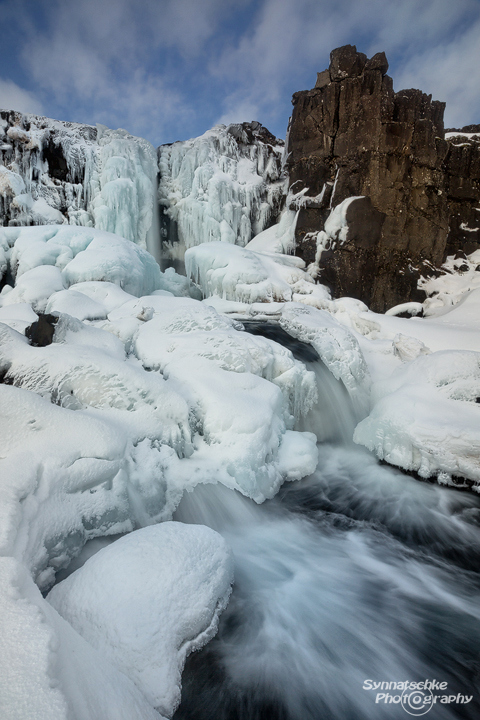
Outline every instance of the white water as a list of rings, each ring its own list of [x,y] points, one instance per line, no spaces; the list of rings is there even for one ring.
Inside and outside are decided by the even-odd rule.
[[[182,703],[174,720],[365,720],[368,718],[406,718],[405,710],[398,704],[375,703],[375,692],[361,689],[365,680],[419,682],[428,678],[448,683],[448,689],[438,694],[474,696],[469,704],[436,704],[429,716],[433,718],[479,718],[480,581],[477,572],[480,557],[480,501],[473,495],[421,482],[386,466],[381,466],[368,453],[348,443],[354,422],[340,385],[330,382],[328,372],[317,366],[318,375],[327,372],[317,410],[308,417],[309,428],[317,430],[320,439],[336,440],[335,444],[319,444],[320,462],[316,473],[306,480],[285,485],[278,497],[260,506],[221,486],[200,486],[185,496],[174,519],[208,525],[223,534],[235,552],[235,588],[229,605],[222,617],[218,636],[200,653],[191,655],[183,677]]]

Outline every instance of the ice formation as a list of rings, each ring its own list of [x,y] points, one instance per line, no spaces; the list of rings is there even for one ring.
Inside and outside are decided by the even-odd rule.
[[[126,133],[10,113],[1,113],[0,210],[8,227],[0,228],[0,466],[2,493],[0,508],[0,620],[7,653],[0,653],[1,676],[11,720],[24,720],[30,707],[43,719],[76,717],[80,720],[156,720],[175,711],[185,654],[211,637],[229,592],[231,573],[226,546],[213,531],[169,522],[184,493],[201,484],[221,484],[260,503],[275,494],[283,481],[299,479],[313,472],[318,458],[315,435],[299,430],[318,398],[314,374],[277,342],[245,333],[239,319],[274,319],[288,334],[311,346],[349,394],[356,425],[354,440],[391,464],[449,484],[480,484],[479,252],[463,259],[448,258],[442,277],[421,281],[430,298],[379,315],[354,298],[331,299],[328,290],[316,282],[316,268],[291,255],[297,214],[284,199],[280,143],[257,123],[216,127],[200,138],[160,148],[160,199],[170,257],[185,255],[188,279],[169,269],[163,273],[145,247],[155,251],[157,158],[151,145]],[[129,536],[113,542],[50,592],[51,604],[41,597],[88,542],[125,533]],[[332,211],[317,250],[344,241],[349,199]],[[41,317],[51,330],[51,343],[35,347],[31,327]],[[418,317],[398,317],[404,310]]]
[[[212,241],[221,241],[245,246],[251,239],[276,221],[283,200],[284,186],[281,164],[283,144],[258,123],[244,123],[240,125],[217,126],[200,137],[159,147],[159,198],[163,213],[165,247],[175,256],[186,248]]]
[[[158,258],[157,160],[155,149],[148,141],[129,135],[125,130],[112,130],[100,125],[96,127],[74,123],[61,122],[42,117],[2,111],[0,117],[0,212],[10,225],[45,225],[55,223],[92,227],[118,234],[148,249]]]
[[[255,245],[253,240],[246,248],[220,242],[205,243],[187,250],[185,254],[185,266],[187,274],[201,289],[206,298],[216,296],[224,300],[248,304],[261,303],[297,301],[316,305],[330,298],[328,290],[322,285],[316,285],[312,276],[305,268],[305,263],[298,257],[277,252],[254,250],[253,247],[264,248],[263,242]],[[263,234],[269,233],[265,245],[270,246],[270,239],[275,239],[275,226]]]
[[[299,304],[292,303],[284,306],[279,323],[290,335],[310,344],[315,348],[321,359],[336,378],[343,382],[351,398],[358,417],[362,417],[368,412],[369,404],[370,378],[368,368],[357,340],[352,332],[341,324],[327,312]]]
[[[161,278],[159,267],[151,255],[133,243],[129,243],[120,237],[106,231],[68,226],[28,227],[0,228],[0,245],[9,264],[9,270],[16,285],[7,293],[3,292],[2,304],[20,303],[26,293],[37,298],[35,307],[42,311],[46,301],[53,293],[67,288],[79,282],[108,280],[118,285],[128,293],[135,295],[148,294],[160,288]]]

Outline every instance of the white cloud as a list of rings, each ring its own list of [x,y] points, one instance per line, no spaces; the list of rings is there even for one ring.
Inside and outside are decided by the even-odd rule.
[[[0,108],[6,110],[15,110],[22,113],[43,114],[43,109],[42,104],[35,94],[20,87],[16,84],[9,80],[0,79]]]
[[[400,2],[389,0],[365,0],[361,4],[356,0],[298,0],[265,0],[258,14],[258,20],[249,32],[242,36],[235,47],[225,50],[220,62],[211,63],[211,73],[233,87],[232,92],[227,92],[224,103],[225,112],[230,116],[232,108],[255,107],[264,118],[275,112],[296,75],[311,69],[311,88],[316,80],[316,73],[327,66],[331,49],[347,43],[355,44],[370,56],[384,49],[391,63],[391,70],[397,89],[404,85],[407,77],[409,86],[442,93],[449,106],[478,107],[478,67],[479,7],[478,0],[404,0]],[[469,77],[459,76],[459,68],[468,68]]]
[[[480,43],[480,17],[468,30],[448,43],[425,49],[410,59],[402,69],[397,78],[397,87],[420,87],[424,92],[432,94],[434,99],[447,101],[445,116],[446,126],[460,126],[480,122]]]
[[[36,0],[35,13],[31,12],[33,0],[4,0],[2,7],[7,11],[9,28],[16,28],[19,52],[43,99],[59,113],[81,121],[121,125],[132,131],[161,139],[161,129],[169,124],[175,133],[191,133],[197,117],[203,122],[225,122],[257,119],[267,124],[286,125],[289,99],[292,92],[315,84],[316,72],[327,67],[331,49],[350,42],[369,55],[385,49],[397,89],[409,84],[448,101],[447,119],[452,117],[453,107],[465,109],[467,123],[478,110],[477,102],[479,82],[475,35],[478,31],[479,0],[323,0],[181,0],[75,0]],[[457,68],[467,68],[460,76]]]

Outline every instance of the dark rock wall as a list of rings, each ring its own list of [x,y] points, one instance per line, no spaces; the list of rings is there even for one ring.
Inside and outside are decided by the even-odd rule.
[[[472,138],[456,134],[448,138],[448,151],[445,161],[446,183],[446,191],[449,210],[449,232],[447,238],[446,254],[450,255],[460,250],[468,255],[480,247],[480,125],[464,127],[461,131],[452,132],[471,133],[479,133]]]
[[[332,51],[329,70],[319,73],[315,89],[296,93],[292,100],[294,107],[289,130],[287,166],[292,193],[308,187],[307,194],[301,198],[297,232],[297,251],[308,263],[313,261],[316,248],[314,236],[323,226],[332,208],[351,196],[364,196],[370,199],[370,206],[355,200],[348,209],[349,231],[345,241],[332,243],[320,256],[321,280],[330,285],[335,296],[347,294],[363,300],[375,310],[382,311],[400,302],[420,298],[417,289],[418,276],[424,271],[424,260],[438,267],[444,260],[448,237],[455,245],[461,223],[465,223],[466,200],[472,208],[478,200],[478,147],[473,141],[458,149],[444,139],[443,114],[446,105],[415,89],[394,92],[392,79],[387,75],[388,63],[383,52],[369,59],[352,45]],[[449,235],[450,218],[456,210],[457,218]]]

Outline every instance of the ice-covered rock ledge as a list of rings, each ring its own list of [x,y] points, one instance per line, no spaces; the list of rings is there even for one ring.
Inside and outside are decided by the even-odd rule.
[[[157,161],[155,148],[146,140],[132,136],[124,130],[111,130],[101,125],[93,126],[58,121],[43,117],[2,110],[0,114],[0,212],[6,224],[14,226],[60,224],[79,225],[117,233],[158,255]]]

